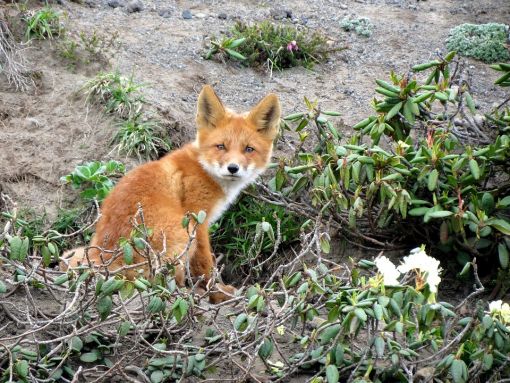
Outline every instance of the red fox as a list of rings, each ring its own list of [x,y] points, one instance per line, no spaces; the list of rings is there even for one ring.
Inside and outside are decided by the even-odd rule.
[[[141,203],[146,227],[154,230],[150,242],[153,249],[166,249],[166,258],[171,260],[185,249],[189,239],[188,233],[181,223],[185,214],[191,212],[198,213],[201,209],[207,213],[206,222],[198,227],[195,238],[188,252],[189,268],[192,278],[204,276],[202,288],[208,283],[215,264],[209,240],[208,225],[217,220],[245,187],[256,179],[266,168],[272,153],[273,141],[277,135],[281,111],[278,97],[272,93],[268,95],[248,113],[238,114],[226,108],[210,86],[205,85],[199,96],[196,115],[197,133],[194,141],[156,161],[149,162],[135,168],[123,177],[103,202],[100,217],[88,251],[88,260],[97,265],[112,259],[112,250],[117,249],[120,238],[128,238],[133,228],[132,219]],[[209,296],[212,303],[228,300],[235,290],[232,286],[217,284],[215,292]],[[75,267],[79,264],[86,264],[85,247],[68,251],[67,267]],[[125,257],[120,256],[115,258],[108,267],[111,271],[122,268]],[[176,272],[176,283],[182,287],[185,282],[185,270],[181,265]],[[133,279],[137,272],[131,269],[124,272],[127,278]],[[140,254],[135,254],[134,263],[145,261]],[[101,253],[98,248],[111,251]]]

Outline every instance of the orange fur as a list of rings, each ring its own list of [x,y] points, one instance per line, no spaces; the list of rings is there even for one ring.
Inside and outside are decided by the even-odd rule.
[[[131,221],[137,211],[138,203],[142,205],[146,227],[154,229],[150,242],[154,249],[161,250],[166,240],[166,257],[170,260],[183,251],[188,241],[188,233],[180,224],[185,213],[203,210],[207,213],[207,222],[198,227],[196,238],[188,254],[191,273],[193,277],[205,276],[204,287],[210,277],[215,262],[209,243],[208,227],[235,198],[244,186],[252,182],[266,167],[272,152],[273,141],[277,132],[280,113],[279,101],[275,95],[268,95],[248,114],[240,115],[225,109],[211,87],[205,86],[199,97],[197,112],[197,137],[195,142],[188,144],[159,160],[144,164],[134,169],[122,178],[102,204],[101,216],[88,251],[88,259],[95,264],[101,264],[100,252],[95,246],[111,251],[117,248],[120,237],[128,238],[133,227]],[[83,248],[74,250],[74,254],[67,262],[69,268],[86,262]],[[119,256],[108,268],[113,271],[123,266],[123,257]],[[228,299],[228,295],[219,292],[211,296],[211,301],[215,302]],[[184,273],[181,268],[176,275],[176,282],[182,286],[184,282]],[[219,289],[229,293],[235,291],[233,287],[220,285]],[[124,273],[130,279],[137,275],[133,269]],[[237,165],[239,169],[234,175],[228,166]],[[142,262],[141,256],[135,254],[135,263]],[[102,258],[106,261],[111,255],[104,253]]]

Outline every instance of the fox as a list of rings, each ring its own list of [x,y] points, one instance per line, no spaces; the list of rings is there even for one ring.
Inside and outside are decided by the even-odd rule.
[[[185,262],[189,262],[189,272],[193,278],[202,279],[199,289],[210,288],[209,300],[213,303],[218,303],[232,298],[236,290],[233,286],[219,283],[213,285],[212,274],[216,262],[211,247],[208,229],[236,199],[242,191],[266,170],[272,155],[274,141],[278,133],[281,111],[278,95],[270,93],[248,112],[240,114],[226,108],[211,86],[205,85],[199,95],[197,103],[195,140],[155,161],[151,161],[136,167],[121,178],[102,203],[100,217],[89,246],[71,250],[64,254],[64,269],[85,265],[90,261],[90,266],[108,264],[108,270],[123,270],[122,274],[129,279],[137,278],[137,270],[124,268],[124,256],[117,256],[112,260],[113,253],[119,250],[119,239],[128,238],[133,228],[132,220],[141,205],[143,210],[144,224],[153,231],[149,241],[153,249],[166,249],[163,261],[171,261],[188,247]],[[206,211],[205,223],[197,226],[195,236],[190,246],[188,229],[182,226],[183,217],[189,213],[197,213]],[[182,263],[176,267],[175,279],[178,286],[183,287],[185,283],[186,269]],[[134,264],[145,260],[135,249]],[[147,276],[147,265],[144,272]]]

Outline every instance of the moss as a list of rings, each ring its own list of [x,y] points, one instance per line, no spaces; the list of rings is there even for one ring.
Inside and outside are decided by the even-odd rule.
[[[449,36],[446,43],[448,50],[455,50],[461,55],[475,58],[487,63],[491,63],[499,61],[506,61],[510,59],[510,53],[507,45],[509,37],[509,28],[507,25],[494,23],[482,24],[478,25],[465,23],[458,26],[450,30]]]

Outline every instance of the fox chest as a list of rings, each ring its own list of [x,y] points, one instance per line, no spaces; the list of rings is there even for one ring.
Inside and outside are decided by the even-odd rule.
[[[229,185],[229,187],[223,187],[225,194],[222,198],[218,199],[211,209],[208,213],[209,224],[211,224],[218,220],[236,199],[244,187],[246,185]]]

